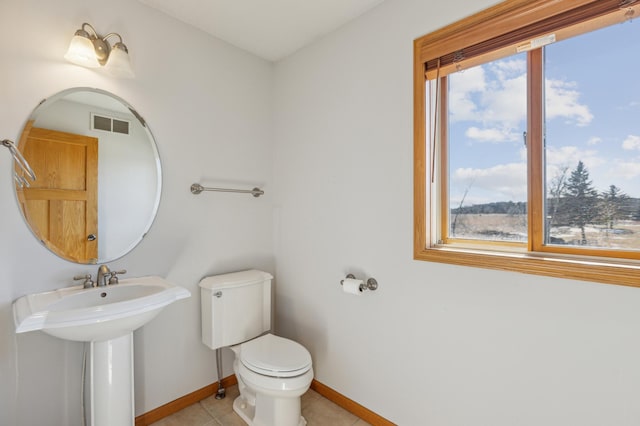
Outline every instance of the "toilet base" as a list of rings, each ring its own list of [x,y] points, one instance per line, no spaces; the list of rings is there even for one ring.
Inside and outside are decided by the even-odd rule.
[[[260,421],[259,419],[255,419],[255,405],[251,404],[241,395],[234,400],[233,404],[233,408],[236,413],[240,416],[247,425],[252,426],[306,426],[307,422],[305,418],[300,415],[297,425],[270,425]],[[298,405],[299,403],[299,397],[298,399]],[[254,423],[254,419],[256,420]]]

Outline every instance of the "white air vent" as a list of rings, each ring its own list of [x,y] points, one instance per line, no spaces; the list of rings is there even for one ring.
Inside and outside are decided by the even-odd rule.
[[[130,121],[118,119],[96,114],[91,112],[91,130],[98,130],[129,135]]]

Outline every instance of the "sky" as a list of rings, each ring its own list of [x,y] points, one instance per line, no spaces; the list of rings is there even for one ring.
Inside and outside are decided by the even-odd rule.
[[[640,22],[626,21],[597,31],[547,45],[545,49],[545,109],[547,181],[558,175],[563,167],[573,171],[580,160],[585,164],[595,188],[601,192],[615,185],[629,196],[640,197],[640,80],[638,71],[640,63]],[[526,130],[526,54],[522,53],[450,75],[449,106],[451,206],[457,208],[466,190],[465,206],[495,201],[526,201],[526,150],[522,133]]]

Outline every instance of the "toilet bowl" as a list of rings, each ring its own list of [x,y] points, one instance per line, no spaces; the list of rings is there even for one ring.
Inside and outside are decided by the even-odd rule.
[[[250,425],[263,426],[303,426],[308,423],[301,415],[300,396],[308,390],[313,378],[313,373],[310,354],[303,346],[293,341],[271,334],[267,334],[231,348],[236,356],[234,362],[234,372],[238,381],[240,394],[233,403],[234,410]]]
[[[303,426],[308,424],[301,414],[300,398],[309,388],[313,378],[312,360],[308,350],[298,343],[271,333],[271,275],[263,271],[251,270],[203,278],[200,283],[201,291],[202,337],[203,343],[212,349],[229,348],[235,353],[233,369],[238,381],[240,394],[233,403],[234,410],[249,426]]]

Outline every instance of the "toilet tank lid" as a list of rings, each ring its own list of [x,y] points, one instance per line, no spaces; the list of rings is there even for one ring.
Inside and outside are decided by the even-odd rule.
[[[213,289],[218,289],[253,284],[255,283],[273,279],[272,275],[266,272],[258,270],[245,270],[247,271],[242,271],[206,277],[201,280],[199,284],[200,288]]]

